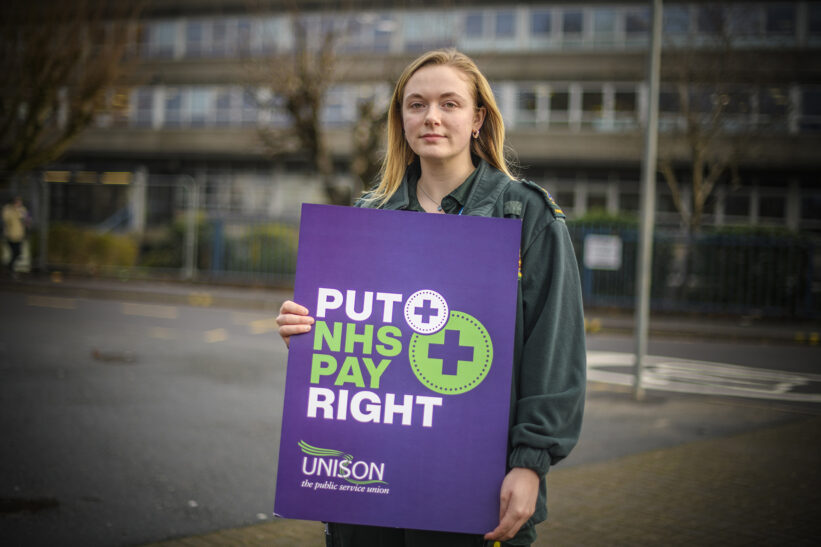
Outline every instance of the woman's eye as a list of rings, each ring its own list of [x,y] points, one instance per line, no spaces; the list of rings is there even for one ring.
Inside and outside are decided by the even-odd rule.
[[[411,103],[409,106],[409,108],[413,110],[417,110],[422,108],[425,106],[421,103],[417,103]]]
[[[455,102],[449,101],[445,103],[444,102],[443,107],[449,109],[453,109],[457,107],[458,106]]]

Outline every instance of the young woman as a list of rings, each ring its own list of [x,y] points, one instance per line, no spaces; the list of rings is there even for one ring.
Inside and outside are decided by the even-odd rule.
[[[483,536],[336,524],[330,524],[329,545],[380,546],[449,546],[495,544],[528,545],[536,539],[534,525],[546,519],[546,474],[550,466],[567,456],[577,440],[581,426],[585,387],[585,351],[583,314],[577,264],[562,213],[549,194],[533,183],[514,179],[504,159],[504,125],[489,84],[471,59],[453,49],[428,52],[411,63],[399,78],[389,106],[387,146],[380,184],[355,205],[361,207],[410,210],[428,213],[520,218],[522,223],[516,329],[508,449],[508,471],[500,490],[500,525]],[[309,332],[314,321],[308,309],[292,301],[284,302],[277,319],[280,334],[287,345],[291,336]]]

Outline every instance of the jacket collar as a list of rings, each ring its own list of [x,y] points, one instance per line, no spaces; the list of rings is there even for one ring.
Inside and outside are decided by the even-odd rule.
[[[479,159],[476,176],[464,207],[463,214],[475,216],[490,216],[495,203],[511,181],[505,174],[489,165],[484,159]],[[415,161],[407,169],[399,188],[382,208],[391,210],[406,209],[410,203],[408,177],[412,169],[416,176],[419,168]]]

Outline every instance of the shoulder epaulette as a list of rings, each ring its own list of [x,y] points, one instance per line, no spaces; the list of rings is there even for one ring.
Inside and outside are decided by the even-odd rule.
[[[537,191],[542,197],[555,218],[562,220],[567,217],[549,192],[539,185],[533,182],[526,180],[520,180],[524,185]]]

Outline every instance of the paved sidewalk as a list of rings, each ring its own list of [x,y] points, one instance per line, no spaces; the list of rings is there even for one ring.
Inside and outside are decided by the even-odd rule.
[[[821,419],[817,417],[730,437],[695,442],[671,448],[641,453],[603,463],[552,470],[549,476],[549,521],[539,526],[539,539],[535,545],[552,547],[590,545],[624,546],[687,545],[815,545],[821,534],[818,512],[821,494]],[[262,524],[154,544],[151,547],[199,547],[221,545],[324,546],[323,528],[320,523],[284,519]]]
[[[14,282],[7,278],[0,278],[0,290],[76,298],[115,299],[172,305],[208,306],[276,312],[284,300],[293,294],[287,290],[253,287],[238,287],[181,282],[163,282],[62,277],[54,274],[51,278],[33,276]],[[728,341],[752,340],[771,343],[820,345],[821,341],[821,321],[776,321],[745,317],[729,316],[721,317],[693,314],[689,315],[653,313],[650,319],[649,336],[674,337],[695,337]],[[594,309],[586,311],[588,333],[632,334],[634,321],[631,312],[615,310]]]

